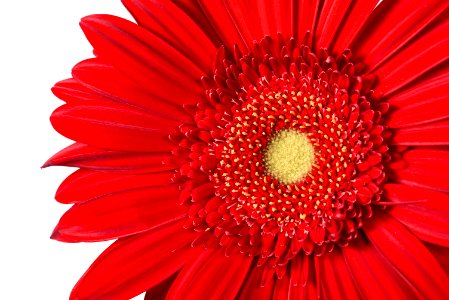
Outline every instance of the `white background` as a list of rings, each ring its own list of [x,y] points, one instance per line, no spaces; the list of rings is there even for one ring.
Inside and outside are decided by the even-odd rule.
[[[58,167],[41,170],[40,167],[50,156],[71,142],[60,136],[52,129],[49,120],[50,112],[63,103],[51,94],[50,89],[55,82],[70,77],[71,67],[79,61],[92,56],[91,47],[85,39],[78,24],[80,18],[91,13],[107,13],[130,18],[119,0],[28,0],[24,1],[1,1],[0,10],[0,212],[0,299],[43,299],[54,300],[67,299],[72,287],[90,264],[110,243],[83,244],[66,244],[48,239],[59,218],[69,206],[57,203],[53,197],[58,185],[73,169]],[[135,299],[143,299],[142,295]]]

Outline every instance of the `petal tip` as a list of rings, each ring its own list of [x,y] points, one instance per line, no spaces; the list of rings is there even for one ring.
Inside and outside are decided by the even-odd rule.
[[[43,169],[54,165],[52,163],[51,160],[51,159],[48,160],[39,168]]]
[[[60,241],[62,241],[62,237],[61,233],[60,233],[58,228],[55,228],[51,235],[50,234],[50,239]]]

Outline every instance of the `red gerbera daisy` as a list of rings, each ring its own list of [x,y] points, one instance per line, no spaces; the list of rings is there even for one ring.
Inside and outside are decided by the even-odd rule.
[[[55,110],[50,120],[57,131],[76,142],[51,158],[45,166],[60,165],[80,168],[64,181],[55,195],[58,202],[75,204],[62,217],[51,238],[66,242],[90,242],[117,239],[91,266],[72,291],[71,299],[127,299],[147,290],[148,299],[365,299],[433,299],[449,297],[449,181],[445,176],[449,167],[449,64],[449,1],[377,0],[358,1],[344,0],[286,1],[122,0],[138,24],[110,15],[90,15],[80,23],[97,56],[75,65],[72,78],[57,83],[52,92],[67,103]]]

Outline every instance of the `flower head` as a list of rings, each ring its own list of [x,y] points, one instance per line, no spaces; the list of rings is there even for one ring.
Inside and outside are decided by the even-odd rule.
[[[97,56],[74,67],[73,78],[55,84],[54,94],[67,102],[53,113],[51,120],[56,130],[77,142],[52,157],[45,165],[65,165],[79,168],[62,183],[55,197],[62,203],[75,203],[62,218],[51,237],[66,242],[117,240],[92,265],[72,291],[72,299],[127,299],[147,290],[148,298],[189,299],[275,299],[439,298],[447,296],[449,242],[449,186],[444,177],[449,166],[447,89],[449,75],[447,50],[449,46],[448,5],[438,1],[328,1],[156,1],[122,0],[138,24],[114,16],[96,15],[84,18],[80,23]]]

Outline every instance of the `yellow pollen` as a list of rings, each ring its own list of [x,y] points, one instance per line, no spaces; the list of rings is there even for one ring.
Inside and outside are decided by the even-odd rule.
[[[290,130],[282,130],[272,135],[271,139],[264,154],[265,168],[267,169],[267,173],[284,184],[288,184],[295,183],[305,178],[312,169],[314,161],[314,149],[307,136],[299,131],[288,129]]]

